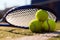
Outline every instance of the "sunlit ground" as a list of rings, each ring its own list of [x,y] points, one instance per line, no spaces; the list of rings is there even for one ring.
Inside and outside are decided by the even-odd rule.
[[[19,36],[19,38],[24,36],[28,36],[35,35],[37,33],[32,33],[29,29],[25,29],[12,27],[7,26],[9,27],[4,26],[0,26],[0,40],[5,40],[6,38],[10,39],[8,38],[18,38]],[[60,30],[60,22],[57,22],[56,25],[56,30]],[[60,39],[60,37],[58,37],[54,38],[50,39],[50,40],[55,39],[53,40],[57,39]]]
[[[56,24],[56,29],[59,30],[60,30],[60,22],[59,20]]]

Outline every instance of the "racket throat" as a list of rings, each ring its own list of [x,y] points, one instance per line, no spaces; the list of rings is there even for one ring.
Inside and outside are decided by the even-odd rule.
[[[1,17],[0,22],[3,22],[4,18],[2,18]]]

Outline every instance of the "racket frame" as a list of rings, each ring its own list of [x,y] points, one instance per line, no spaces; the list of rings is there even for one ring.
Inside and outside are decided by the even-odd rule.
[[[57,15],[54,13],[56,12],[51,9],[47,7],[45,7],[38,5],[25,5],[27,6],[23,6],[15,7],[7,11],[5,16],[4,17],[4,18],[8,24],[12,26],[24,28],[29,28],[27,27],[21,26],[17,26],[12,24],[7,21],[6,16],[12,12],[17,10],[26,9],[33,9],[34,8],[41,9],[51,12],[55,15]]]

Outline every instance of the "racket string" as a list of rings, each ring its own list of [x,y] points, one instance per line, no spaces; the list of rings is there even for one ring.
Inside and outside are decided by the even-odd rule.
[[[17,10],[9,14],[8,15],[6,18],[8,22],[14,25],[21,26],[28,26],[28,23],[33,19],[35,19],[35,14],[38,9],[34,8],[36,9],[23,9]]]

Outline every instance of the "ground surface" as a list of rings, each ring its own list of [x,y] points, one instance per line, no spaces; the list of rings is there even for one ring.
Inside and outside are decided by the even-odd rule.
[[[56,37],[60,32],[58,30],[57,32],[49,33],[45,33],[32,36],[27,36],[15,39],[13,40],[47,40],[52,37]]]
[[[52,40],[54,39],[50,39],[48,38],[54,37],[58,37],[59,39],[57,40],[60,40],[60,39],[59,35],[60,37],[60,22],[57,22],[56,27],[56,32],[50,33],[33,33],[28,29],[17,28],[10,26],[11,27],[7,26],[0,26],[0,40],[49,40],[47,39]],[[58,34],[59,36],[57,36]]]

